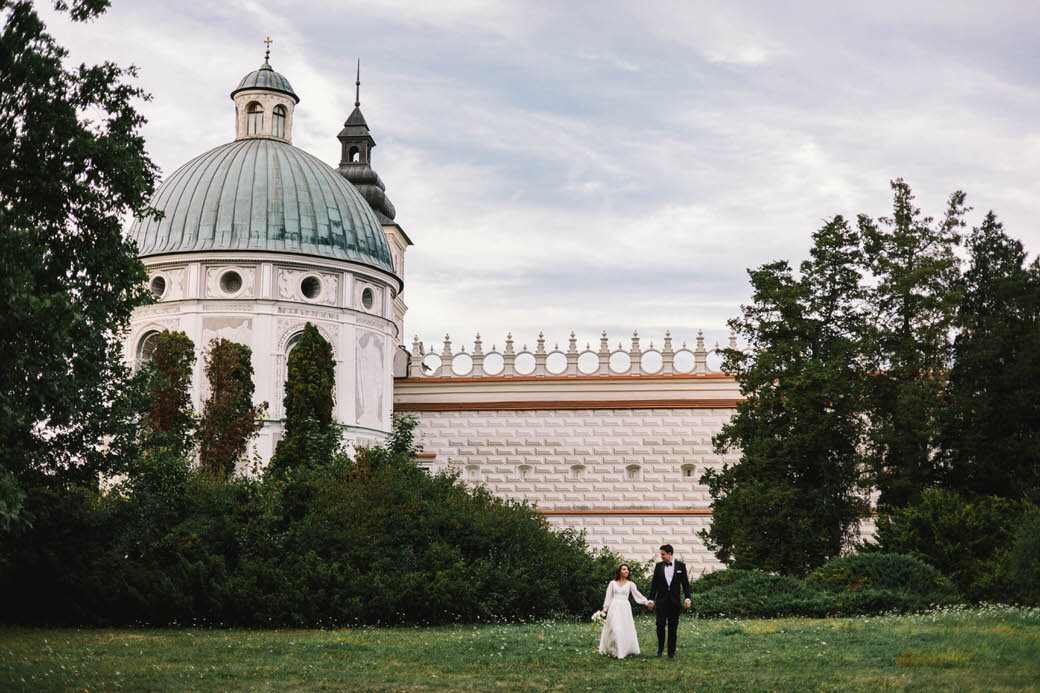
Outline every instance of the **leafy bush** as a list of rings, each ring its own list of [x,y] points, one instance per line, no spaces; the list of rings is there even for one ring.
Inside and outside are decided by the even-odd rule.
[[[1040,606],[1040,507],[1029,503],[1015,526],[1014,541],[1008,555],[1007,570],[1016,601],[1027,605]]]
[[[1016,539],[1016,524],[1026,508],[1024,501],[1015,501],[994,497],[968,498],[947,490],[929,489],[924,492],[920,502],[878,517],[875,539],[860,546],[860,551],[904,554],[918,558],[938,569],[942,574],[950,578],[969,601],[1015,601],[1018,592],[1009,569],[1010,554]]]
[[[817,593],[802,580],[793,577],[767,574],[757,571],[740,571],[745,573],[729,583],[727,578],[720,579],[714,588],[693,595],[692,607],[698,614],[707,616],[768,617],[801,614],[805,611],[803,604],[812,602]],[[735,571],[719,571],[727,573]]]
[[[824,591],[838,594],[842,593],[884,590],[913,596],[929,603],[940,604],[959,602],[960,597],[954,585],[934,567],[914,557],[896,554],[867,553],[850,555],[834,559],[807,577],[808,583]]]
[[[934,568],[912,557],[877,554],[847,556],[834,559],[804,579],[769,574],[759,571],[727,569],[706,574],[691,584],[693,609],[700,616],[745,617],[766,617],[797,616],[816,617],[922,611],[935,605],[958,602],[959,596],[953,585]]]
[[[150,448],[132,477],[105,493],[82,488],[34,489],[25,503],[36,519],[33,529],[15,532],[8,561],[0,564],[0,592],[20,596],[0,618],[12,622],[83,624],[216,624],[257,626],[380,623],[437,623],[585,614],[600,601],[620,557],[607,551],[591,551],[580,533],[552,531],[543,516],[526,504],[499,499],[485,490],[467,488],[452,474],[429,475],[415,464],[407,430],[399,429],[387,446],[362,450],[352,459],[338,452],[323,465],[255,478],[238,476],[223,481],[193,464],[173,447]]]
[[[690,584],[691,592],[697,594],[709,591],[717,587],[730,585],[738,579],[745,576],[755,574],[755,571],[736,569],[723,569],[702,574]]]

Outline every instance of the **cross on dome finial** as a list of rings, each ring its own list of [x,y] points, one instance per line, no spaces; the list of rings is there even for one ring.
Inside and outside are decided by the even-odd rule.
[[[356,108],[360,106],[359,98],[360,76],[360,60],[358,58],[357,63],[356,91],[355,106]]]
[[[265,63],[269,64],[270,45],[274,42],[268,35],[264,42],[267,47],[265,53]]]

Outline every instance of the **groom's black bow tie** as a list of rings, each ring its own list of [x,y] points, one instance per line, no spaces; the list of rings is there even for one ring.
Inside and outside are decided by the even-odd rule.
[[[663,564],[667,567],[671,567],[672,565],[672,563],[671,562],[667,562]]]

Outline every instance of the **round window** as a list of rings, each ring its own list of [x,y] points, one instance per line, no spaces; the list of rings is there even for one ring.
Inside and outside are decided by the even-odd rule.
[[[371,310],[373,306],[374,302],[374,296],[373,291],[369,288],[365,288],[362,294],[362,304],[366,310]]]
[[[151,280],[150,289],[153,296],[157,299],[161,298],[165,292],[166,288],[166,280],[161,276],[157,276]]]
[[[240,274],[235,271],[228,271],[221,276],[220,283],[221,289],[228,294],[234,294],[241,290],[242,286],[242,279]]]
[[[301,283],[301,291],[304,297],[308,299],[316,299],[319,295],[321,291],[321,282],[316,276],[307,276]]]

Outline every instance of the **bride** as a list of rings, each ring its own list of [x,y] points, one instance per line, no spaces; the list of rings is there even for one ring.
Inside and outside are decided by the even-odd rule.
[[[629,565],[621,564],[615,572],[615,579],[608,583],[603,608],[606,613],[599,649],[600,654],[608,654],[621,659],[629,655],[639,655],[640,651],[634,623],[632,610],[629,600],[630,595],[639,605],[646,605],[648,601],[638,590],[633,582],[629,580]]]

